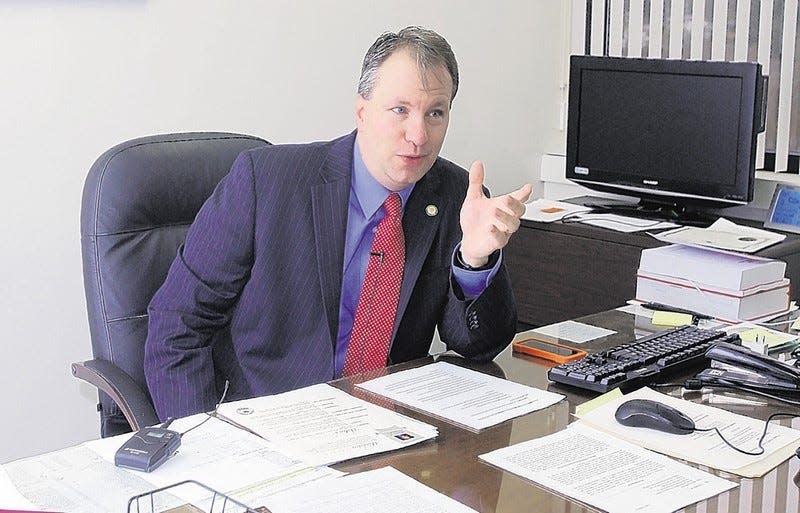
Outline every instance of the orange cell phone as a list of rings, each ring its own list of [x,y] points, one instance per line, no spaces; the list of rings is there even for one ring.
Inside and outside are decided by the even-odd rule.
[[[518,352],[541,358],[559,363],[565,363],[580,359],[587,355],[586,351],[565,346],[552,342],[531,338],[527,338],[512,343],[512,351]]]

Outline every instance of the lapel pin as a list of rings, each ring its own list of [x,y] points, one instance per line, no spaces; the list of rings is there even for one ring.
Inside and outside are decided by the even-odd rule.
[[[432,217],[436,216],[438,213],[438,208],[434,205],[431,204],[426,206],[425,211],[427,216]]]

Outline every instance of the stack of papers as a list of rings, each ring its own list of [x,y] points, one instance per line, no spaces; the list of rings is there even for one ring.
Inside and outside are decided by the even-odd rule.
[[[623,426],[614,419],[614,412],[621,403],[631,399],[649,399],[674,407],[691,418],[700,429],[717,427],[727,439],[742,449],[756,452],[758,440],[764,430],[764,421],[732,413],[721,409],[692,402],[662,394],[645,387],[624,396],[619,393],[618,389],[595,400],[608,401],[592,409],[576,411],[581,423],[649,449],[677,458],[745,477],[761,477],[773,468],[794,455],[795,450],[800,443],[800,431],[774,423],[770,423],[763,445],[765,452],[759,456],[744,455],[727,446],[714,431],[696,432],[686,435],[678,435],[642,428]],[[592,403],[584,403],[584,407],[591,409]]]
[[[679,244],[665,246],[642,250],[636,284],[636,299],[645,302],[655,302],[704,314],[728,321],[753,320],[777,315],[788,310],[790,303],[790,280],[784,277],[786,262],[725,251]]]
[[[311,465],[327,465],[363,456],[402,448],[435,438],[438,434],[437,428],[357,398],[327,384],[320,384],[284,393],[222,404],[217,411],[219,415],[275,444],[286,454]]]
[[[785,235],[756,228],[738,225],[721,217],[707,228],[689,227],[683,227],[653,235],[657,239],[665,242],[708,247],[719,249],[736,251],[746,253],[754,253],[760,250],[778,243],[785,239]]]
[[[128,434],[88,442],[84,445],[107,462],[110,471],[126,474],[137,480],[147,481],[151,485],[148,489],[164,487],[190,478],[245,504],[262,505],[274,494],[308,483],[342,475],[325,465],[363,456],[402,448],[435,438],[439,434],[435,427],[359,399],[327,384],[321,384],[280,394],[222,404],[214,417],[201,414],[175,420],[169,428],[184,434],[180,450],[154,472],[146,473],[113,467],[115,451],[132,435]],[[172,491],[180,503],[204,504],[209,494],[201,488],[183,487]],[[71,510],[63,503],[53,503],[55,510]],[[130,489],[125,498],[135,495]]]
[[[119,469],[147,481],[155,488],[165,487],[185,480],[196,480],[221,493],[229,493],[257,483],[268,483],[279,484],[278,489],[286,486],[342,473],[325,467],[315,468],[304,462],[287,456],[278,446],[251,433],[237,428],[222,420],[202,414],[175,420],[169,428],[182,433],[198,425],[182,437],[182,444],[177,454],[169,459],[154,472],[146,473],[125,469]],[[86,442],[85,446],[113,465],[115,452],[132,434],[127,434]],[[200,488],[175,489],[175,494],[183,501],[195,504],[201,503],[208,494]],[[249,501],[252,497],[236,497],[245,503],[258,504]]]
[[[496,450],[479,457],[485,461],[537,483],[549,489],[609,513],[669,513],[736,487],[736,484],[613,437],[584,425],[573,424],[566,429],[554,434]]]
[[[679,435],[643,428],[623,426],[614,419],[614,412],[622,402],[632,399],[651,399],[674,407],[691,417],[699,428],[717,427],[733,443],[746,450],[755,451],[765,422],[657,393],[645,387],[623,397],[618,389],[581,406],[576,413],[581,419],[558,433],[493,451],[479,457],[487,462],[540,484],[549,489],[610,513],[668,513],[735,488],[736,484],[670,458],[666,455],[745,477],[760,477],[793,455],[800,440],[800,431],[772,423],[763,442],[765,453],[760,456],[744,455],[728,447],[714,431]]]
[[[659,230],[678,227],[678,225],[670,222],[606,213],[587,212],[574,215],[574,220],[578,222],[625,233],[629,233],[652,230]]]
[[[422,484],[391,467],[384,467],[379,469],[313,483],[283,492],[267,499],[266,505],[272,513],[326,513],[359,512],[405,513],[410,512],[474,513],[474,510]]]
[[[502,379],[444,362],[436,363],[391,374],[357,385],[358,387],[393,400],[411,408],[454,423],[474,431],[489,427],[512,418],[545,408],[560,401],[564,396]]]
[[[36,506],[33,504],[19,492],[4,469],[0,466],[0,497],[2,497],[2,503],[0,507],[7,508],[14,508],[23,511],[34,511]]]
[[[723,251],[677,244],[672,245],[645,249],[641,252],[639,271],[658,276],[678,278],[715,288],[735,290],[744,290],[761,285],[783,280],[786,269],[786,262],[777,260]]]
[[[649,230],[657,230],[678,227],[675,223],[597,212],[593,212],[591,207],[559,201],[545,199],[541,198],[526,204],[526,210],[521,219],[548,223],[566,219],[626,233]]]

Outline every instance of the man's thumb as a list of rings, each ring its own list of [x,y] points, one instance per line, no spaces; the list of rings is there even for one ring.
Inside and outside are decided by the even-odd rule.
[[[483,163],[480,161],[475,161],[471,166],[469,172],[469,184],[466,196],[469,199],[478,199],[484,197],[483,190],[484,176],[485,172]]]

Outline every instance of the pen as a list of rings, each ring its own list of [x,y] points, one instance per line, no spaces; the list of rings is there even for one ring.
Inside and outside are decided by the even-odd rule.
[[[672,312],[692,315],[696,320],[705,319],[713,319],[713,317],[708,315],[692,311],[658,303],[652,302],[647,302],[640,305],[646,308],[655,311]]]

